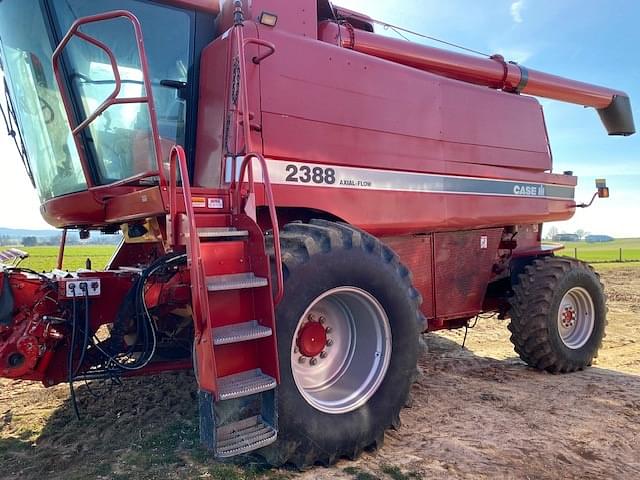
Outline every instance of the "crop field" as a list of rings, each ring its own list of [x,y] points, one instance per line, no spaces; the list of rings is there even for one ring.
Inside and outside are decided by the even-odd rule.
[[[623,239],[612,242],[591,244],[584,242],[571,242],[565,243],[565,249],[558,254],[575,258],[577,252],[577,258],[584,261],[601,264],[608,263],[616,263],[621,261],[627,263],[640,262],[640,238],[635,239]],[[66,247],[64,270],[73,270],[86,267],[86,259],[90,258],[94,269],[101,269],[105,267],[115,250],[115,246],[82,245]],[[37,271],[46,271],[56,267],[58,247],[39,246],[37,247],[17,247],[31,254],[29,258],[20,265]],[[600,264],[598,268],[605,266]]]
[[[93,269],[103,269],[110,259],[114,252],[116,247],[111,245],[105,246],[88,245],[84,246],[68,246],[65,250],[65,258],[63,268],[66,270],[75,270],[79,268],[85,268],[87,259],[91,259]],[[37,271],[49,271],[56,267],[58,251],[58,247],[48,246],[39,246],[35,247],[16,247],[29,253],[29,258],[22,262],[20,266]]]
[[[613,262],[640,262],[640,239],[635,238],[631,239],[621,239],[606,243],[568,242],[563,242],[565,249],[560,254],[565,256],[576,257],[581,260],[592,263]]]

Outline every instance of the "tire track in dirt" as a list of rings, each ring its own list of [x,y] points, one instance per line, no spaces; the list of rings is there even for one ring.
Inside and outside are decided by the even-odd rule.
[[[81,387],[81,406],[86,418],[81,422],[74,421],[65,385],[47,390],[27,382],[0,381],[0,479],[81,478],[128,479],[139,478],[295,478],[309,480],[366,478],[424,478],[587,479],[594,478],[640,479],[640,339],[637,334],[640,309],[640,268],[626,268],[603,273],[610,299],[609,330],[601,354],[594,368],[571,375],[551,375],[531,370],[514,356],[505,324],[494,320],[481,322],[469,335],[467,349],[461,350],[463,331],[424,335],[429,350],[420,357],[421,375],[412,390],[411,408],[403,410],[401,428],[387,433],[384,447],[353,462],[343,461],[331,468],[316,468],[303,473],[282,470],[257,475],[211,462],[195,448],[197,426],[194,377],[184,374],[129,380],[109,396],[95,400]],[[396,466],[394,477],[387,466]]]

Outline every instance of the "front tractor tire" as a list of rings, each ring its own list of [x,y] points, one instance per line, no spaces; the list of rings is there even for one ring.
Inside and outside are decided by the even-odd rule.
[[[412,285],[410,273],[400,262],[396,254],[375,238],[347,225],[314,219],[310,224],[297,223],[286,225],[281,234],[282,256],[285,280],[285,296],[276,311],[281,384],[278,389],[279,433],[277,443],[258,452],[271,466],[290,464],[302,469],[317,464],[329,465],[344,457],[354,459],[366,448],[380,446],[387,428],[399,425],[400,411],[406,404],[411,386],[416,377],[420,335],[424,318],[420,312],[421,297]],[[272,237],[267,237],[268,247],[273,253]]]
[[[573,259],[554,257],[547,257],[532,261],[517,278],[511,299],[511,322],[509,326],[512,342],[521,359],[532,367],[554,373],[567,373],[581,370],[591,365],[601,346],[605,331],[607,310],[604,289],[599,277],[589,265]]]

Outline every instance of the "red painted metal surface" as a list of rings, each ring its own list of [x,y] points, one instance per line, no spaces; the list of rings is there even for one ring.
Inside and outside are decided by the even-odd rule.
[[[273,190],[278,205],[284,207],[299,207],[322,212],[328,212],[347,222],[358,226],[373,234],[382,236],[415,234],[438,231],[462,230],[517,224],[537,224],[542,222],[566,220],[574,214],[575,202],[568,200],[553,200],[522,198],[509,198],[506,202],[504,197],[426,194],[422,193],[384,191],[372,192],[364,192],[356,190],[328,189],[320,187],[277,186]]]
[[[177,239],[181,236],[187,237],[187,255],[191,286],[191,297],[195,335],[195,350],[199,384],[201,389],[214,393],[217,389],[216,382],[217,376],[215,360],[213,354],[212,336],[209,323],[209,302],[205,272],[204,261],[201,252],[200,241],[197,229],[195,213],[192,204],[192,197],[185,151],[182,147],[177,146],[171,151],[170,160],[170,168],[168,229],[172,244],[177,246]],[[177,168],[179,168],[182,182],[182,190],[186,212],[185,218],[180,220],[177,208]]]
[[[251,153],[245,157],[242,164],[239,178],[243,180],[247,174],[250,181],[248,181],[249,187],[248,194],[250,200],[255,194],[255,188],[253,176],[253,169],[251,161],[255,159],[260,163],[262,174],[262,178],[272,231],[273,238],[275,266],[276,270],[276,284],[275,305],[279,304],[284,295],[284,276],[281,258],[280,229],[276,209],[276,203],[274,199],[272,187],[269,178],[268,168],[265,159],[261,155]],[[236,205],[242,205],[241,197],[242,189],[242,181],[236,187]],[[253,220],[257,220],[257,216],[254,213]],[[236,215],[242,213],[237,210]]]
[[[458,232],[438,233],[434,235],[435,291],[436,316],[438,321],[444,321],[452,319],[472,317],[481,312],[487,286],[492,275],[492,266],[498,261],[497,252],[504,229],[490,229]]]
[[[266,252],[264,231],[251,219],[244,214],[233,218],[233,224],[240,230],[249,231],[249,238],[247,246],[247,254],[251,270],[258,277],[270,279],[269,287],[252,289],[252,296],[255,318],[262,324],[272,329],[272,335],[255,343],[260,353],[260,365],[263,371],[280,382],[280,375],[277,342],[277,329],[275,312],[277,296],[273,292],[273,277],[269,257]],[[235,306],[242,305],[242,301]]]
[[[313,358],[319,355],[325,350],[327,342],[327,337],[325,327],[319,322],[311,321],[307,323],[300,329],[297,340],[297,344],[300,351],[304,356]]]
[[[253,220],[257,220],[257,212],[247,212],[247,205],[254,204],[248,208],[255,208],[255,186],[253,174],[253,161],[257,160],[261,168],[262,178],[272,229],[276,275],[276,282],[275,305],[279,304],[284,295],[284,280],[281,254],[280,235],[275,202],[266,161],[262,155],[254,150],[252,142],[252,132],[250,120],[251,112],[249,100],[248,79],[245,68],[247,64],[246,55],[246,49],[248,45],[255,45],[267,48],[267,52],[253,57],[251,62],[259,66],[263,61],[276,53],[276,47],[271,43],[260,39],[244,38],[244,25],[236,25],[234,29],[237,45],[241,47],[238,51],[239,70],[240,108],[246,153],[241,165],[239,173],[239,181],[236,183],[235,168],[234,162],[232,192],[235,188],[236,198],[235,206],[236,208],[235,215],[240,215],[246,212]],[[246,202],[242,202],[243,184],[246,177],[248,177],[248,189]]]
[[[67,323],[59,323],[52,319],[67,318],[72,307],[72,301],[63,298],[62,282],[45,280],[41,277],[17,272],[8,276],[15,304],[15,314],[10,324],[0,326],[0,334],[3,340],[0,344],[0,376],[40,381],[49,386],[66,381],[68,376],[67,356],[69,347],[70,329]],[[90,299],[89,315],[91,328],[95,331],[102,325],[112,323],[122,301],[132,284],[132,274],[125,272],[88,272],[80,274],[79,278],[101,279],[102,287],[110,294]],[[10,359],[17,354],[24,359],[18,362]],[[78,299],[79,303],[85,299]]]
[[[319,39],[369,55],[467,82],[512,92],[518,92],[601,109],[609,106],[616,95],[627,96],[624,92],[572,80],[528,69],[525,71],[516,64],[506,62],[502,57],[496,56],[490,59],[453,52],[408,42],[346,27],[328,21],[320,23],[319,32]]]
[[[409,235],[394,237],[385,237],[381,240],[397,253],[401,261],[412,273],[414,286],[422,296],[422,312],[427,320],[435,318],[434,275],[433,250],[433,234],[427,235]],[[428,324],[424,324],[424,330],[428,330]]]

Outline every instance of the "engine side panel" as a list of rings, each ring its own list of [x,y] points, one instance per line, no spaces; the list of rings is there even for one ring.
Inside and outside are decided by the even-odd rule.
[[[422,307],[422,312],[428,320],[434,318],[435,314],[435,304],[433,284],[433,252],[432,235],[417,235],[415,236],[390,237],[382,238],[382,241],[397,253],[401,261],[412,273],[414,286],[421,295],[423,300]],[[424,325],[426,331],[429,325]]]
[[[288,143],[282,143],[282,125],[277,119],[298,119],[337,127],[328,151],[325,136],[314,130],[313,126],[289,121],[288,132],[295,131],[298,138],[307,146],[306,151],[342,164],[351,164],[358,159],[370,165],[369,156],[362,157],[362,142],[353,142],[354,128],[370,133],[365,150],[393,154],[385,158],[387,166],[392,163],[399,169],[431,171],[430,162],[458,162],[513,167],[542,172],[551,169],[551,161],[541,107],[535,99],[507,94],[445,78],[341,48],[274,30],[260,28],[260,37],[276,44],[277,53],[262,65],[262,109],[265,115],[263,128],[265,155],[283,158],[304,158]],[[487,157],[486,150],[501,149],[501,154]],[[459,144],[468,147],[468,155],[460,155]],[[420,159],[418,164],[407,162],[406,158]]]
[[[481,312],[487,286],[492,275],[492,266],[498,262],[497,254],[504,229],[491,229],[468,231],[438,233],[434,235],[435,289],[436,315],[439,321],[467,317],[472,317]]]

